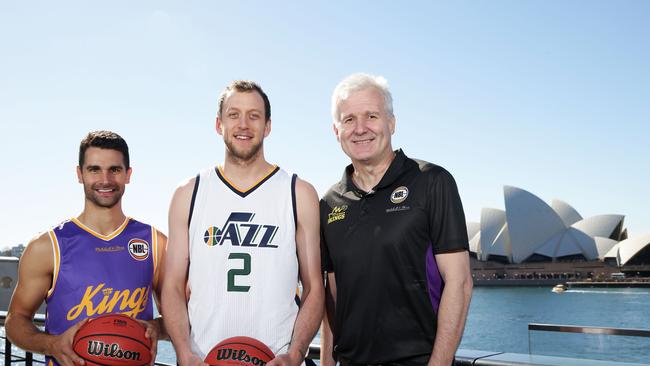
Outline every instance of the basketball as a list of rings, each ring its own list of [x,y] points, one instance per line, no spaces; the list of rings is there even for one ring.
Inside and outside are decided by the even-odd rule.
[[[76,354],[85,360],[86,366],[133,366],[148,365],[151,361],[151,341],[145,337],[146,327],[131,317],[119,314],[110,314],[91,319],[80,328],[74,337],[73,348]]]
[[[256,339],[243,336],[238,336],[223,340],[211,349],[203,362],[213,366],[263,366],[275,357],[274,353],[263,343]]]

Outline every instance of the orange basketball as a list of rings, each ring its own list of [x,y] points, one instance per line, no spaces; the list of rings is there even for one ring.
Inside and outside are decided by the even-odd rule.
[[[145,337],[146,326],[127,316],[118,314],[110,314],[91,319],[80,328],[74,337],[73,346],[75,353],[85,360],[86,366],[135,366],[148,365],[151,361],[151,341]]]
[[[263,366],[275,357],[274,353],[263,343],[256,339],[243,336],[238,336],[223,340],[211,349],[203,362],[213,366]]]

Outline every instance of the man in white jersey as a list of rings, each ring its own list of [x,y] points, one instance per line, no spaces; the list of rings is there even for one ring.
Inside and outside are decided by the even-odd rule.
[[[217,133],[223,137],[226,149],[223,165],[207,169],[177,188],[172,198],[169,214],[169,241],[162,300],[165,311],[165,322],[176,351],[178,361],[182,366],[200,364],[212,347],[224,339],[235,336],[251,336],[268,345],[277,356],[268,365],[300,365],[319,326],[323,310],[324,293],[320,265],[319,207],[317,194],[312,186],[265,160],[262,141],[271,132],[270,104],[267,96],[256,83],[249,81],[234,81],[221,93],[216,122]],[[302,286],[299,307],[295,300],[298,278]]]

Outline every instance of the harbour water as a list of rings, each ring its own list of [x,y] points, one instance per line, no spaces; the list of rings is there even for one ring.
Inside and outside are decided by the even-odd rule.
[[[461,348],[500,352],[529,353],[529,341],[533,352],[549,355],[645,363],[650,363],[650,338],[572,334],[565,334],[553,332],[531,332],[530,337],[527,327],[528,323],[544,323],[585,326],[650,329],[650,289],[646,288],[596,288],[572,289],[560,294],[551,292],[551,287],[475,287]],[[161,345],[159,360],[167,362],[175,362],[172,348],[168,343]]]
[[[584,326],[625,328],[650,329],[650,288],[591,288],[571,289],[559,294],[551,292],[551,287],[475,287],[461,348],[480,350],[519,353],[529,353],[529,347],[533,353],[551,355],[645,363],[650,363],[650,338],[628,337],[624,336],[572,334],[535,331],[528,333],[527,323],[543,323]]]
[[[650,289],[646,288],[595,288],[571,289],[561,294],[551,293],[551,287],[475,287],[464,336],[460,347],[466,349],[529,354],[529,346],[533,353],[551,355],[645,363],[650,363],[650,338],[637,338],[617,336],[572,334],[533,331],[529,334],[527,327],[528,323],[544,323],[585,326],[645,329],[650,329]],[[175,356],[170,342],[160,342],[157,361],[175,364]]]

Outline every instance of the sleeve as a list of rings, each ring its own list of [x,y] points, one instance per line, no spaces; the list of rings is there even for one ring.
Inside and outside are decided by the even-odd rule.
[[[320,236],[321,258],[321,267],[322,271],[333,272],[333,265],[329,253],[324,231],[326,221],[327,220],[323,219],[327,217],[327,204],[324,200],[320,200]]]
[[[454,178],[450,173],[443,169],[433,179],[430,186],[429,217],[430,226],[429,233],[434,254],[464,250],[469,250],[469,245],[465,217],[462,204]]]

